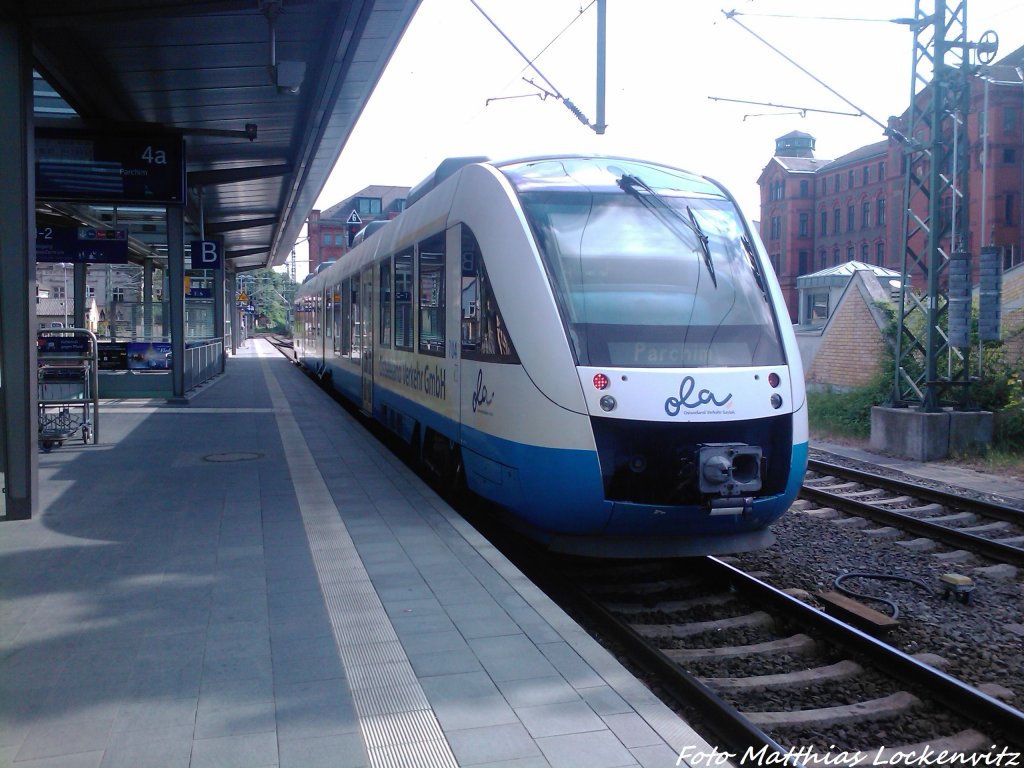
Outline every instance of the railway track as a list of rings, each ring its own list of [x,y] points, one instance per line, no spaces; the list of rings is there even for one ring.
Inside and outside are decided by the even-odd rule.
[[[866,519],[996,561],[1020,567],[1024,566],[1024,510],[952,494],[917,484],[845,467],[819,460],[811,460],[808,467],[809,473],[801,490],[800,497],[822,508]]]
[[[714,558],[703,559],[695,572],[684,561],[637,563],[571,561],[554,563],[520,541],[510,544],[505,531],[495,532],[486,517],[459,509],[484,528],[485,535],[547,591],[578,615],[595,635],[613,639],[613,651],[645,671],[648,682],[679,703],[718,748],[737,756],[749,754],[759,762],[807,763],[800,750],[812,750],[814,755],[863,752],[867,764],[883,765],[891,754],[923,754],[924,748],[972,753],[1010,748],[1024,731],[1024,715],[1013,707],[804,603]],[[290,349],[278,339],[269,339],[285,355]]]
[[[714,557],[688,563],[575,565],[555,578],[573,592],[572,602],[589,616],[593,630],[612,638],[675,699],[702,718],[714,744],[733,755],[778,755],[793,757],[859,752],[876,765],[885,764],[885,756],[930,750],[972,753],[1013,748],[1009,739],[1024,733],[1024,713],[891,646]]]
[[[291,340],[274,334],[266,334],[262,336],[269,342],[290,361],[295,362],[295,354],[292,342]]]

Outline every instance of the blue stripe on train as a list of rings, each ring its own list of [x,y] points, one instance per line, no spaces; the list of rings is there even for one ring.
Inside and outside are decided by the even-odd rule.
[[[511,441],[464,426],[461,431],[463,459],[470,490],[511,510],[532,529],[557,534],[590,536],[599,535],[633,536],[640,535],[727,535],[757,530],[770,524],[786,511],[800,490],[807,464],[808,444],[793,445],[789,478],[784,493],[754,500],[751,515],[710,515],[700,506],[663,506],[606,501],[597,453],[592,451],[540,447]],[[459,440],[458,423],[390,390],[374,386],[374,417],[380,420],[382,407],[390,408],[454,440]],[[361,379],[357,373],[332,365],[334,387],[357,403],[361,402]]]

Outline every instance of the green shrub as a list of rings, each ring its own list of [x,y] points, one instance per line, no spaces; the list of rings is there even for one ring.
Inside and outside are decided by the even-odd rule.
[[[871,408],[885,401],[885,395],[880,395],[877,387],[871,386],[843,392],[832,390],[808,393],[808,417],[812,433],[834,436],[865,438],[870,437]]]

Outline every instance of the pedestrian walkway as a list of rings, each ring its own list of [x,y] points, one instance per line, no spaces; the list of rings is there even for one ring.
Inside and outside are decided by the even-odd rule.
[[[476,766],[496,768],[674,766],[683,747],[711,750],[702,740],[342,409],[266,342],[252,339],[218,379],[180,407],[157,401],[103,402],[99,446],[70,445],[39,455],[41,509],[34,519],[0,525],[0,766],[82,768],[260,767]]]

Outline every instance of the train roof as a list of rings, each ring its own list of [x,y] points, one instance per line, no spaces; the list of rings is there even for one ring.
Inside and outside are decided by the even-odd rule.
[[[487,164],[504,176],[518,192],[579,189],[594,192],[621,193],[620,180],[627,174],[640,177],[646,185],[662,193],[680,193],[689,196],[732,199],[731,195],[713,179],[660,163],[616,156],[565,154],[561,155],[541,155],[495,162],[484,156],[455,157],[444,160],[433,173],[414,187],[408,195],[406,209],[394,222],[403,220],[415,204],[468,165]],[[348,270],[372,261],[382,237],[390,239],[395,231],[388,220],[375,227],[367,227],[359,233],[352,252],[337,263],[341,268]],[[334,278],[335,269],[325,269],[303,284],[300,295],[317,290]]]
[[[527,189],[578,186],[582,183],[593,190],[607,188],[608,192],[618,190],[617,182],[625,172],[636,175],[641,169],[657,174],[655,179],[644,178],[650,186],[663,190],[674,190],[690,194],[723,195],[723,191],[716,183],[701,175],[656,162],[616,156],[572,154],[554,154],[533,156],[497,161],[492,160],[486,156],[468,156],[447,158],[438,165],[434,172],[411,189],[406,201],[407,209],[468,164],[488,163],[503,172],[522,192]],[[602,170],[601,163],[607,163]]]

